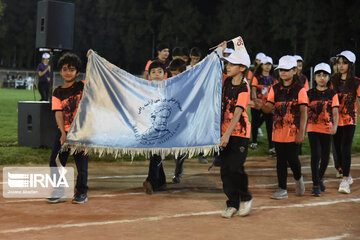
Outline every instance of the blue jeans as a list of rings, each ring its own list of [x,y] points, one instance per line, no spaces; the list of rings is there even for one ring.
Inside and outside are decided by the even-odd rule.
[[[73,154],[77,169],[78,173],[76,184],[75,189],[76,187],[76,193],[81,194],[86,194],[88,189],[87,183],[88,177],[88,155],[83,152],[79,152],[75,154]],[[65,167],[71,150],[59,153],[60,148],[61,148],[60,140],[61,136],[61,132],[59,130],[54,141],[51,155],[50,160],[50,167],[57,167],[56,163],[56,159],[58,152],[59,154],[59,158],[62,165]]]

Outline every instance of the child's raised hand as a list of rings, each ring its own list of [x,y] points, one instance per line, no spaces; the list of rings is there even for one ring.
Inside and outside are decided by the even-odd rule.
[[[220,45],[219,43],[219,47],[223,48],[222,49],[222,52],[223,54],[227,46],[227,42],[225,41],[223,41]]]

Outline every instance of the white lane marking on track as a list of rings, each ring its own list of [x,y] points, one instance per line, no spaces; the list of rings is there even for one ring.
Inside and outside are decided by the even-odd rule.
[[[10,229],[0,231],[0,234],[13,233],[25,232],[32,231],[40,231],[52,229],[62,229],[76,227],[103,226],[101,225],[118,224],[140,222],[147,222],[158,221],[166,219],[185,217],[200,216],[220,214],[223,211],[206,211],[208,212],[187,213],[171,215],[159,216],[130,219],[117,220],[109,221],[89,222],[73,224],[58,224],[45,226],[20,228]],[[330,201],[324,202],[320,202],[301,204],[292,204],[281,206],[268,206],[256,207],[252,210],[276,209],[291,208],[298,208],[320,206],[331,205],[341,203],[360,202],[360,198],[356,198],[352,199],[347,199]]]
[[[324,238],[308,239],[306,240],[340,240],[346,238],[351,237],[351,235],[346,233],[345,234],[337,236],[333,236]],[[300,239],[292,239],[295,240],[300,240]],[[301,240],[305,240],[306,239],[302,239]]]

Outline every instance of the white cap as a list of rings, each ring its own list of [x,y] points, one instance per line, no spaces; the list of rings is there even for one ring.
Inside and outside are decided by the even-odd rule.
[[[235,50],[234,52],[227,57],[223,57],[222,59],[227,61],[233,64],[241,64],[247,67],[248,69],[250,66],[250,58],[247,52],[242,50]]]
[[[273,64],[273,61],[271,57],[267,56],[266,56],[262,58],[261,61],[262,64],[267,64],[268,63]]]
[[[264,53],[260,52],[258,53],[257,54],[255,58],[256,60],[260,60],[264,57],[266,57],[266,55]]]
[[[49,59],[50,58],[50,54],[48,53],[43,53],[42,58],[45,59]]]
[[[314,69],[314,73],[316,73],[318,71],[322,71],[327,72],[330,76],[331,72],[331,69],[329,65],[325,63],[322,62],[322,63],[317,64]]]
[[[289,70],[293,68],[297,67],[297,62],[294,56],[286,55],[279,59],[279,63],[277,68],[274,70],[280,69],[284,69]]]
[[[230,54],[234,52],[234,49],[230,48],[226,48],[224,51],[224,53],[229,53]]]
[[[353,63],[355,63],[356,59],[356,57],[354,53],[348,50],[344,50],[346,51],[343,51],[339,54],[335,56],[339,57],[342,56],[346,58],[349,61]]]
[[[302,61],[303,63],[303,58],[299,55],[294,55],[294,57],[296,60],[297,61]]]

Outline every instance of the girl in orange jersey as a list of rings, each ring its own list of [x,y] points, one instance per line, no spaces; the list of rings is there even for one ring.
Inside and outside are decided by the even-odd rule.
[[[264,103],[266,103],[268,94],[272,86],[276,83],[276,79],[272,74],[272,69],[273,61],[271,57],[266,56],[261,59],[261,62],[254,72],[254,76],[251,85],[251,92],[253,100],[258,99],[262,99]],[[269,154],[275,154],[275,150],[274,145],[272,141],[272,133],[273,115],[272,113],[266,114],[252,106],[251,110],[252,136],[252,142],[250,145],[250,149],[254,149],[258,146],[257,140],[258,130],[261,126],[265,120],[267,132],[269,147]]]
[[[338,159],[339,169],[341,169],[343,174],[343,178],[338,190],[341,193],[350,194],[350,186],[353,182],[353,181],[350,175],[351,157],[351,148],[355,130],[357,118],[358,103],[360,95],[360,79],[354,76],[355,70],[354,63],[355,65],[356,58],[355,54],[350,51],[344,51],[337,55],[338,73],[334,75],[332,82],[333,88],[338,95],[339,99],[339,120],[337,132],[334,136],[334,144]]]
[[[307,129],[311,151],[311,165],[313,186],[312,195],[316,196],[320,196],[326,189],[323,181],[323,177],[329,162],[330,149],[331,145],[331,135],[335,134],[337,130],[338,118],[339,118],[338,113],[339,104],[338,97],[334,90],[330,89],[330,79],[331,69],[329,65],[325,63],[316,64],[314,71],[315,87],[308,91],[309,104],[308,113],[308,122]]]
[[[305,134],[307,115],[307,108],[308,100],[305,88],[301,84],[297,75],[297,64],[296,59],[292,56],[287,55],[280,58],[278,67],[279,71],[279,83],[275,84],[270,90],[266,104],[264,104],[260,98],[255,101],[256,107],[266,113],[270,113],[274,108],[274,119],[272,140],[274,140],[277,157],[277,166],[278,188],[270,197],[274,199],[283,199],[288,197],[287,188],[287,164],[289,165],[294,175],[296,182],[296,196],[303,196],[305,189],[303,179],[301,172],[301,164],[298,156],[299,145],[305,138]]]

